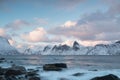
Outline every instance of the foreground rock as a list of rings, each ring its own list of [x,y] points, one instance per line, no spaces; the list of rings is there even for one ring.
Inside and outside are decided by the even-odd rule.
[[[40,76],[36,73],[39,71],[33,69],[28,71],[27,71],[25,67],[21,66],[12,65],[12,66],[8,68],[4,68],[0,67],[0,80],[40,80]]]
[[[83,73],[76,73],[71,76],[77,76],[75,77],[80,76],[81,76],[85,74]]]
[[[52,64],[46,64],[43,66],[43,70],[48,71],[60,71],[64,68],[67,68],[67,65],[64,63],[56,63]]]
[[[5,61],[5,58],[0,58],[0,63],[1,63]]]
[[[28,78],[39,77],[39,74],[37,74],[38,70],[30,69],[26,72],[25,77]]]
[[[103,76],[99,77],[96,77],[90,80],[120,80],[116,75],[110,74],[108,75]]]
[[[28,79],[30,80],[42,80],[38,77],[32,77],[30,78]]]

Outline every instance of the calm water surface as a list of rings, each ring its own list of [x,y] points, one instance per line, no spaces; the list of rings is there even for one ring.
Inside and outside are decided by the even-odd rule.
[[[52,63],[67,63],[68,67],[73,67],[88,68],[94,67],[99,68],[103,68],[110,69],[110,68],[114,69],[112,68],[116,69],[120,69],[120,56],[67,56],[69,55],[65,56],[58,56],[48,55],[50,56],[46,55],[48,56],[38,55],[16,55],[12,56],[14,55],[11,55],[7,56],[0,56],[1,57],[5,57],[8,61],[12,61],[16,64],[23,65],[34,65],[41,66],[45,64]]]

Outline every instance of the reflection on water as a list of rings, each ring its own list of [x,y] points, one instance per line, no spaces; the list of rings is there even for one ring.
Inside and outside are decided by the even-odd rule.
[[[2,56],[6,58],[7,58],[8,61],[12,61],[17,64],[24,65],[37,65],[41,66],[45,64],[52,63],[67,63],[68,67],[85,67],[83,68],[87,67],[91,67],[91,66],[93,67],[94,66],[102,68],[120,68],[120,60],[119,62],[120,56],[53,56],[49,55],[51,56],[34,55],[18,55],[20,56],[14,55],[14,56],[12,55],[10,56]]]

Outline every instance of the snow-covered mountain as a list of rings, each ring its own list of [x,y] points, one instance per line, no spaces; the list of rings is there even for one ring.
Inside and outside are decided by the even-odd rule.
[[[24,49],[21,53],[21,54],[25,54],[29,55],[33,54],[34,55],[41,54],[42,50],[36,49],[38,50],[35,49],[28,48]]]
[[[113,44],[100,44],[96,45],[93,47],[85,47],[81,45],[76,41],[72,44],[74,45],[71,47],[67,45],[56,45],[52,47],[46,46],[42,52],[41,50],[41,54],[44,55],[120,55],[120,41],[118,41]]]
[[[65,44],[63,46],[62,44],[49,46],[42,47],[38,46],[35,48],[24,48],[22,52],[21,50],[21,54],[34,54],[49,55],[120,55],[120,41],[118,41],[112,44],[99,44],[92,47],[93,46],[86,47],[80,44],[76,41],[74,41],[72,46],[69,46]],[[11,46],[6,38],[0,37],[0,55],[3,54],[1,55],[5,54],[3,55],[12,54],[19,54],[19,53],[15,48]]]
[[[15,54],[19,54],[19,53],[15,48],[11,46],[7,39],[0,36],[0,55]]]
[[[108,45],[103,44],[99,44],[95,46],[90,50],[86,53],[89,55],[120,55],[120,41],[118,41],[113,44],[106,44]]]
[[[87,53],[87,52],[89,48],[90,47],[85,47],[81,45],[76,41],[74,42],[72,47],[65,44],[63,45],[59,44],[61,45],[50,46],[46,46],[42,52],[40,53],[43,55],[82,55],[86,53]]]

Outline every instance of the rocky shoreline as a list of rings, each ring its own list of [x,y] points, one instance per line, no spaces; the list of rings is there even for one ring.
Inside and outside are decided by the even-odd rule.
[[[37,69],[32,68],[28,69],[27,70],[25,66],[23,66],[12,64],[11,66],[7,68],[3,67],[0,66],[0,80],[46,80],[46,79],[44,79],[41,77],[39,69],[35,68]],[[67,66],[67,64],[63,63],[55,63],[51,64],[44,64],[42,68],[44,72],[45,71],[49,72],[53,71],[60,72],[64,69],[65,69],[69,68]],[[97,76],[93,78],[89,79],[90,80],[120,80],[120,78],[117,76],[113,74],[110,74],[102,76]],[[73,74],[70,76],[79,77],[80,77],[84,75],[86,73],[79,72],[79,73],[77,72]],[[5,58],[0,58],[0,64],[1,64],[6,61]],[[62,77],[64,78],[60,78],[57,80],[72,80],[74,79],[69,79]],[[97,72],[97,70],[93,70],[96,72]],[[48,78],[47,80],[50,80]]]
[[[26,70],[26,68],[22,66],[20,66],[12,65],[12,66],[8,68],[4,68],[0,67],[0,80],[40,80],[40,78],[38,74],[37,75],[38,70],[30,69],[31,70]]]

